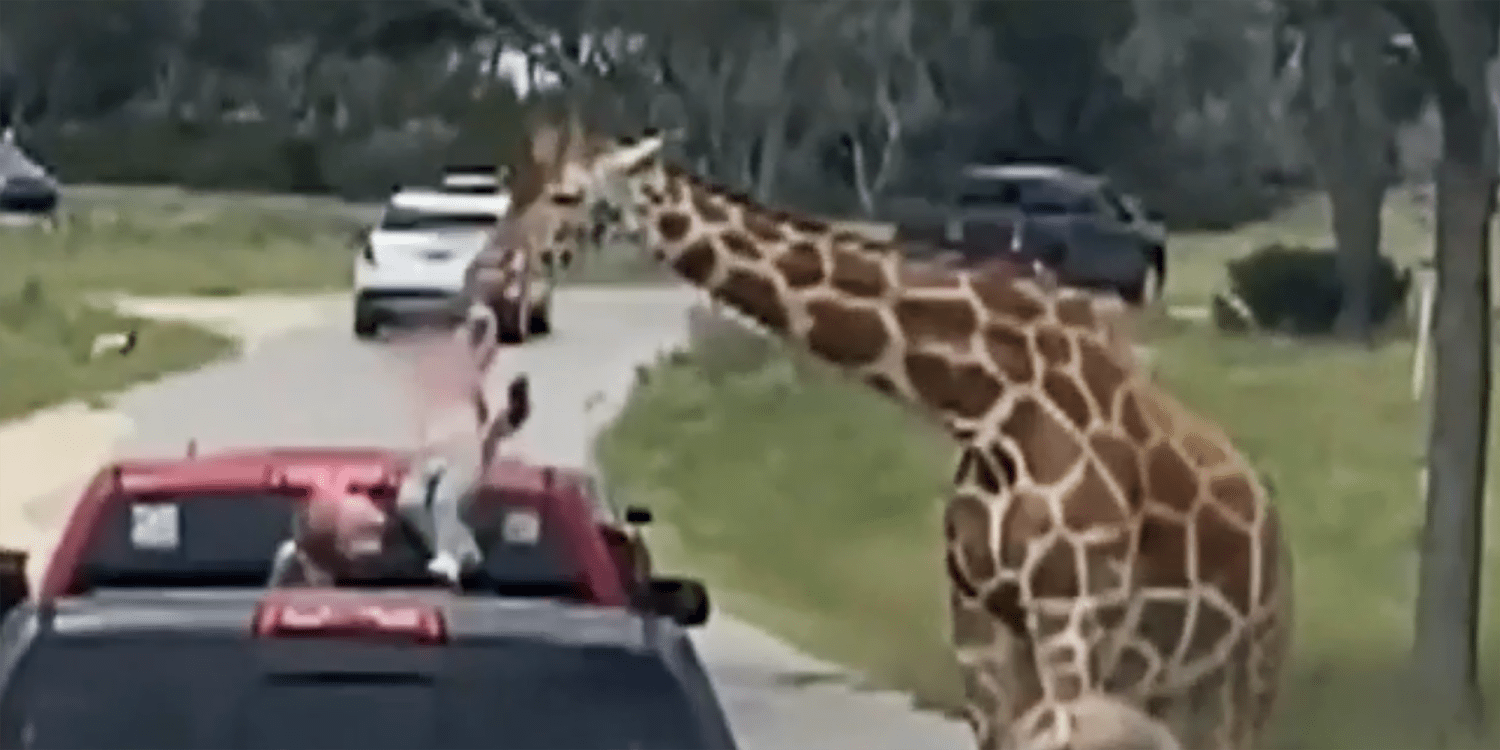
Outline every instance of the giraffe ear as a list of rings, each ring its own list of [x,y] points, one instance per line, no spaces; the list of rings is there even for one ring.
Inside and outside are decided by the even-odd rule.
[[[602,155],[596,163],[596,169],[600,174],[619,173],[628,173],[640,167],[648,160],[655,157],[661,150],[664,144],[664,137],[659,134],[644,138],[637,142],[616,148]]]

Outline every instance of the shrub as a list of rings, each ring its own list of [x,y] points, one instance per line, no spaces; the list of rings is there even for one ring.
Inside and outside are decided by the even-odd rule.
[[[1228,273],[1231,292],[1246,304],[1259,328],[1301,335],[1325,334],[1333,331],[1342,304],[1343,292],[1334,251],[1276,244],[1263,247],[1229,264]],[[1389,258],[1382,256],[1377,264],[1371,297],[1371,321],[1379,327],[1404,305],[1411,281],[1410,270],[1399,269]]]

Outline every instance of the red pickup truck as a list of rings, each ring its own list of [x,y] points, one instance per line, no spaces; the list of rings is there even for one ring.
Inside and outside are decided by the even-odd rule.
[[[295,503],[306,501],[314,487],[329,491],[366,493],[379,501],[392,501],[412,457],[408,452],[370,448],[286,448],[232,451],[187,458],[121,461],[98,471],[76,504],[35,594],[39,600],[81,595],[100,589],[134,587],[258,587],[265,584],[277,548],[288,535]],[[585,472],[502,459],[494,463],[478,496],[472,521],[485,553],[483,592],[502,596],[547,597],[609,607],[631,607],[670,617],[684,625],[701,625],[708,617],[707,593],[697,580],[652,578],[648,551],[635,527],[650,520],[649,511],[630,507],[620,516],[596,491],[594,480]]]

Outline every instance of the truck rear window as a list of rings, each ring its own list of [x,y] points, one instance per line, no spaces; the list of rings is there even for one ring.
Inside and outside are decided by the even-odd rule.
[[[166,499],[137,498],[112,504],[101,519],[102,525],[92,545],[85,551],[77,581],[79,590],[131,587],[259,587],[269,579],[276,550],[290,535],[296,498],[260,493],[230,493],[219,495],[178,496]],[[583,576],[557,515],[543,511],[543,505],[487,492],[474,521],[486,556],[483,574],[476,583],[504,596],[583,597]]]

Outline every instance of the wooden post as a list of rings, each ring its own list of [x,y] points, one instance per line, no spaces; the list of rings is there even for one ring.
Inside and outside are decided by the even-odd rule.
[[[1430,430],[1431,410],[1426,395],[1425,385],[1431,369],[1430,356],[1434,307],[1436,298],[1436,274],[1431,257],[1422,259],[1414,274],[1418,295],[1417,324],[1412,372],[1412,398],[1417,402],[1421,415],[1419,435],[1419,445],[1423,446]],[[1428,485],[1428,462],[1424,447],[1419,447],[1418,498],[1426,499]]]
[[[1426,379],[1430,368],[1429,364],[1433,313],[1436,297],[1436,276],[1431,259],[1424,259],[1414,274],[1418,289],[1418,316],[1412,374],[1412,397],[1420,400],[1424,392]]]

